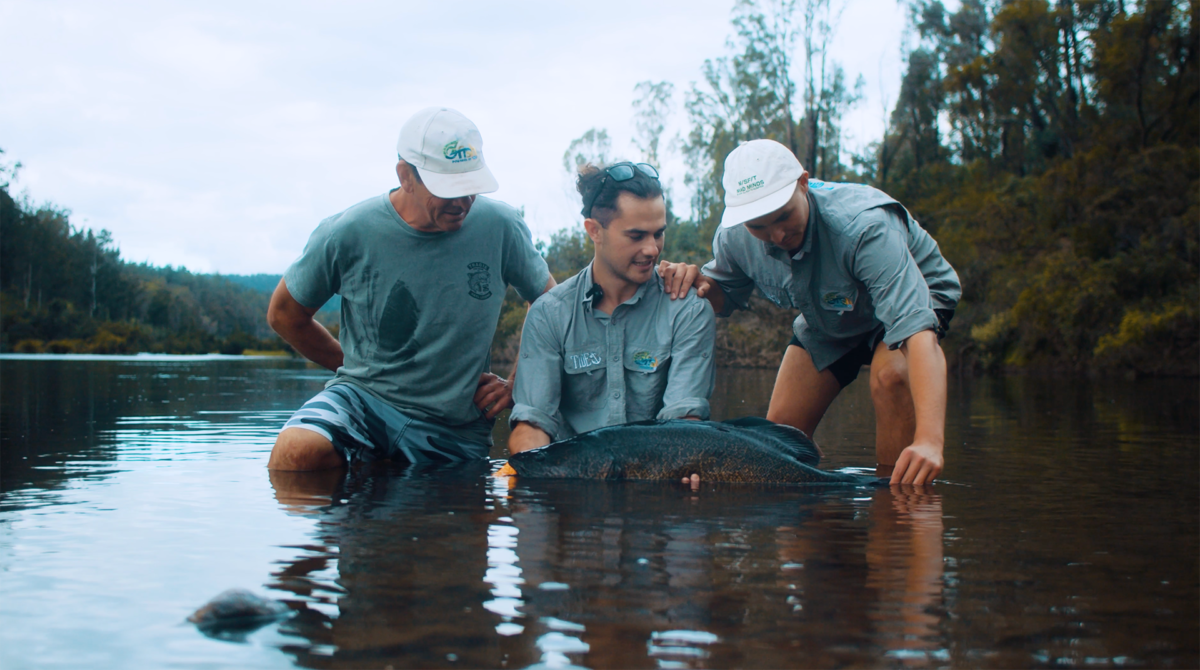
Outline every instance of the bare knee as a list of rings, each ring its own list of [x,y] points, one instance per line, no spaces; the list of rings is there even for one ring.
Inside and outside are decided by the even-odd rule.
[[[271,469],[290,471],[306,471],[336,468],[344,465],[344,461],[327,438],[313,431],[300,428],[288,428],[280,432],[273,449],[267,467]]]
[[[902,362],[882,361],[874,361],[871,366],[870,383],[872,396],[891,396],[908,391],[908,378],[907,371]]]

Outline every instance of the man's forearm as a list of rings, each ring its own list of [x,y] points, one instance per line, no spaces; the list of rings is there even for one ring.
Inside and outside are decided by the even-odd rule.
[[[275,331],[299,353],[307,359],[334,372],[343,364],[344,354],[339,342],[322,324],[310,318],[307,323],[290,323],[282,325],[271,324]]]
[[[267,314],[267,321],[270,327],[298,352],[307,359],[335,372],[343,363],[343,352],[338,341],[319,323],[312,318],[317,310],[306,307],[292,297],[285,280],[281,280],[272,295]]]
[[[550,436],[535,425],[521,420],[513,428],[507,445],[511,455],[550,444]]]
[[[709,301],[713,309],[714,313],[719,315],[723,313],[726,300],[726,294],[717,282],[706,276],[701,275],[702,278],[697,281],[697,291],[705,298]]]
[[[902,349],[906,357],[916,421],[914,443],[932,444],[940,448],[944,447],[944,438],[946,403],[946,364],[944,355],[933,331],[924,331],[909,338]]]

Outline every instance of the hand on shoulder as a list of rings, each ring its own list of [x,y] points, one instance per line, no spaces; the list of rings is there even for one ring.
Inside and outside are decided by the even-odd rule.
[[[696,287],[698,297],[705,297],[711,285],[711,280],[700,272],[700,268],[696,265],[684,263],[674,263],[664,260],[659,263],[658,271],[664,282],[664,290],[672,300],[687,296],[689,288]]]

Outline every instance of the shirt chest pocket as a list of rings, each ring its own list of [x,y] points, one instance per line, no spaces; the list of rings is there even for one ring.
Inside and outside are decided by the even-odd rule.
[[[670,354],[669,350],[634,345],[627,347],[623,359],[627,392],[638,407],[644,408],[653,417],[661,406],[661,399],[667,383]]]
[[[599,346],[565,351],[563,359],[563,383],[561,406],[567,408],[592,409],[604,406],[607,377],[604,358]]]
[[[825,316],[838,316],[844,313],[853,311],[858,303],[859,295],[858,287],[852,284],[833,284],[821,287],[818,296],[818,303],[820,308]],[[831,312],[838,313],[835,315],[830,315]]]

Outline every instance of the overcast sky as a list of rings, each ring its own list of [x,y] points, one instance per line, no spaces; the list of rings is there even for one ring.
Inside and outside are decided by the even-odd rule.
[[[112,2],[0,0],[0,144],[6,161],[24,163],[14,191],[70,209],[74,225],[111,230],[126,260],[185,266],[196,272],[281,273],[297,255],[319,220],[395,186],[395,146],[400,126],[414,111],[433,104],[458,108],[480,127],[485,155],[502,188],[491,196],[522,207],[534,236],[543,240],[558,229],[579,224],[578,202],[561,162],[568,143],[592,127],[608,129],[617,155],[631,156],[633,86],[642,80],[672,81],[677,89],[671,135],[685,128],[682,94],[699,78],[703,60],[724,55],[733,0],[608,0],[604,2],[302,2]],[[832,56],[844,66],[849,81],[864,76],[866,98],[847,120],[852,145],[864,145],[882,134],[885,104],[894,103],[899,86],[904,11],[898,0],[846,0]],[[663,161],[663,175],[682,194],[682,163],[674,156]]]

